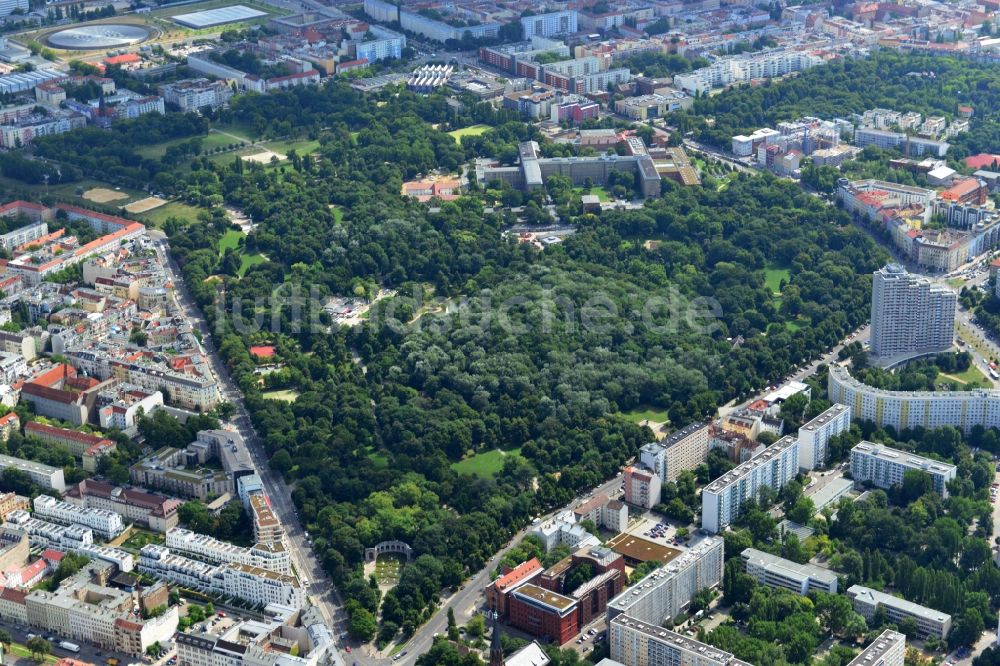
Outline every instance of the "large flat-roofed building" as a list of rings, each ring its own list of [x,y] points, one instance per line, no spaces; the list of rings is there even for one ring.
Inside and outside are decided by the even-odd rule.
[[[259,543],[281,543],[283,539],[283,530],[279,520],[273,511],[266,496],[262,493],[257,493],[249,496],[250,517],[255,541]]]
[[[905,636],[897,631],[885,630],[855,658],[846,666],[904,666],[906,646]]]
[[[956,477],[957,471],[956,466],[920,456],[916,454],[865,441],[858,444],[851,451],[851,473],[856,485],[868,483],[880,488],[887,489],[893,486],[902,484],[905,473],[910,470],[924,472],[930,476],[935,491],[943,497],[948,497],[947,483]]]
[[[797,563],[753,548],[747,548],[740,553],[746,572],[761,584],[771,587],[786,589],[801,595],[817,590],[835,594],[837,590],[838,580],[836,575],[828,570],[814,565]]]
[[[897,430],[919,427],[930,429],[950,425],[968,434],[974,426],[981,425],[986,428],[1000,427],[1000,390],[979,389],[968,391],[892,391],[869,386],[852,377],[846,369],[837,365],[831,365],[828,375],[828,390],[831,401],[851,406],[853,419],[870,421],[879,426],[891,426]]]
[[[169,447],[162,448],[131,467],[130,476],[133,484],[146,487],[161,488],[171,492],[204,500],[210,495],[237,494],[239,478],[256,474],[244,442],[238,433],[225,430],[207,430],[198,432],[196,441],[183,450]],[[203,466],[207,461],[215,459],[221,463],[222,471]]]
[[[830,437],[843,433],[850,428],[851,412],[850,407],[840,404],[835,404],[801,427],[798,432],[799,448],[798,460],[800,469],[812,470],[825,466],[828,455],[828,444]]]
[[[621,614],[609,623],[610,659],[624,666],[751,666],[745,662],[720,649],[664,628],[658,624],[649,623]]]
[[[539,156],[540,148],[536,142],[530,141],[519,145],[520,164],[516,166],[498,166],[481,160],[477,162],[477,178],[479,182],[488,183],[495,180],[503,181],[515,188],[530,191],[541,189],[549,176],[556,175],[566,176],[578,186],[588,181],[596,185],[606,184],[612,172],[621,171],[637,174],[641,194],[646,198],[659,196],[661,179],[649,154],[637,155],[600,155],[596,156],[544,158]]]
[[[957,293],[924,277],[907,272],[905,268],[896,264],[889,264],[874,273],[871,312],[871,353],[882,365],[917,355],[946,351],[953,345]]]
[[[739,517],[744,502],[750,499],[758,499],[764,488],[770,488],[777,492],[798,473],[799,465],[798,440],[790,436],[786,436],[776,442],[755,457],[731,470],[705,487],[702,493],[702,527],[714,534],[724,530]]]
[[[528,40],[534,37],[547,37],[570,34],[577,32],[577,13],[574,9],[565,11],[551,12],[522,17],[521,22],[523,34],[523,39]]]
[[[661,442],[652,442],[645,445],[640,449],[640,462],[658,475],[662,483],[675,482],[681,471],[692,470],[707,460],[709,448],[710,423],[695,423],[687,426],[673,433]]]
[[[27,474],[33,482],[45,488],[61,492],[66,491],[63,469],[6,455],[0,455],[0,470],[11,468],[16,469]]]
[[[723,571],[723,539],[716,537],[708,537],[664,566],[654,571],[613,599],[608,605],[608,620],[624,613],[635,619],[659,625],[667,618],[672,618],[688,607],[694,595],[701,589],[714,587],[721,583]]]
[[[487,603],[490,609],[496,612],[501,616],[506,616],[506,609],[507,595],[519,585],[531,582],[540,576],[543,569],[538,559],[533,557],[508,571],[491,583],[486,590]]]
[[[507,605],[510,624],[535,636],[543,637],[561,645],[571,640],[579,631],[577,607],[579,600],[546,589],[534,584],[528,583],[517,588],[508,596]]]
[[[865,586],[855,585],[847,589],[847,594],[852,600],[854,610],[870,622],[880,606],[884,608],[889,621],[896,623],[905,618],[915,619],[920,635],[924,637],[931,636],[944,640],[951,628],[952,619],[950,615]]]

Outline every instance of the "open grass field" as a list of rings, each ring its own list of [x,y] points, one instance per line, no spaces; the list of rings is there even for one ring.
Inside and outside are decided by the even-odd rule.
[[[959,373],[940,373],[935,383],[936,387],[940,387],[952,383],[957,383],[961,385],[966,385],[974,383],[980,386],[984,386],[988,387],[992,386],[992,381],[987,378],[976,366],[972,365],[966,370]]]
[[[240,239],[244,237],[245,233],[230,228],[219,240],[219,251],[220,257],[228,249],[238,250]]]
[[[87,190],[83,193],[83,199],[97,203],[108,203],[114,201],[124,200],[129,198],[129,194],[107,188],[100,187]]]
[[[132,535],[125,541],[121,544],[121,548],[137,554],[142,547],[151,543],[161,545],[166,542],[163,536],[149,531],[134,529]]]
[[[451,465],[452,469],[461,474],[470,474],[484,478],[489,478],[502,470],[505,459],[510,456],[520,457],[520,447],[503,451],[496,449],[475,455]]]
[[[611,196],[602,186],[592,186],[588,192],[585,188],[576,188],[575,191],[579,194],[583,195],[588,194],[596,196],[602,202],[608,202],[612,200]]]
[[[649,405],[647,405],[625,412],[621,414],[628,420],[634,423],[639,423],[646,420],[658,423],[664,423],[669,421],[668,410],[654,407]]]
[[[781,295],[781,281],[785,279],[786,283],[790,278],[790,270],[785,268],[780,268],[770,264],[765,270],[765,283],[774,295]]]
[[[126,205],[122,208],[128,212],[139,214],[144,213],[167,204],[167,201],[158,197],[147,197],[147,198],[136,201]]]
[[[290,402],[294,402],[300,395],[298,391],[289,389],[282,390],[276,390],[266,391],[262,393],[262,397],[266,399],[279,400]]]
[[[405,560],[404,556],[394,553],[389,553],[378,556],[375,566],[375,573],[376,579],[380,585],[393,586],[398,584],[402,570],[405,565]]]
[[[479,136],[492,129],[490,126],[483,124],[478,124],[468,127],[452,131],[448,134],[454,137],[457,143],[461,143],[462,136]]]
[[[140,216],[143,222],[155,227],[159,227],[163,225],[169,217],[175,217],[186,220],[195,220],[197,216],[203,209],[180,202],[172,202],[142,214]]]
[[[79,205],[85,205],[92,202],[83,196],[87,191],[99,188],[103,188],[126,196],[120,201],[144,199],[148,194],[144,192],[127,188],[123,188],[119,191],[114,190],[112,186],[107,183],[91,179],[83,179],[79,181],[48,186],[42,185],[30,185],[13,179],[0,176],[0,194],[6,200],[17,198],[28,198],[33,200],[43,196],[49,196],[63,202]]]
[[[256,265],[264,263],[268,260],[262,254],[254,254],[252,255],[243,255],[241,258],[241,264],[237,274],[241,277],[244,276],[249,268]]]

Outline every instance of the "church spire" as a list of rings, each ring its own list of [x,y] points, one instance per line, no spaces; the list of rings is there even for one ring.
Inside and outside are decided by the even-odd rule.
[[[500,627],[498,619],[498,614],[494,609],[493,614],[492,636],[491,640],[489,662],[489,666],[504,666],[505,662],[502,648]]]

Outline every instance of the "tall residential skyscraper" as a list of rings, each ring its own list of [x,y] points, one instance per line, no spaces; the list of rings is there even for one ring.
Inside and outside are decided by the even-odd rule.
[[[932,282],[924,277],[908,273],[901,265],[890,264],[874,273],[871,314],[871,352],[877,363],[884,364],[910,356],[948,350],[953,344],[957,294],[944,286]]]

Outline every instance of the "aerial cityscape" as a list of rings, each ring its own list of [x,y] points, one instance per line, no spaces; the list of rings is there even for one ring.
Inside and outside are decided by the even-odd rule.
[[[1000,0],[809,1],[658,0],[0,0],[0,664],[80,666],[1000,666]]]

